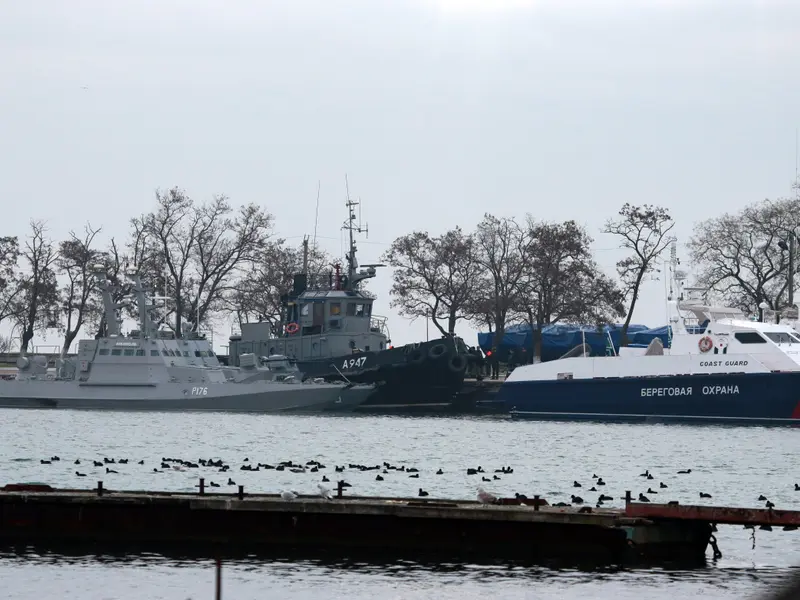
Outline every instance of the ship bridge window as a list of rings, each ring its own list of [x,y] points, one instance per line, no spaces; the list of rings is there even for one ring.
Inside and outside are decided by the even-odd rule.
[[[167,350],[165,349],[162,350],[162,355],[165,356],[169,356],[169,354]]]
[[[189,352],[184,350],[183,352],[183,356],[185,357],[189,357]]]
[[[763,337],[757,332],[736,332],[734,336],[736,340],[743,344],[767,343],[767,340]]]
[[[362,317],[365,316],[365,304],[361,303],[348,303],[347,308],[347,315],[350,316]]]
[[[157,350],[151,350],[150,353],[151,356],[158,357],[159,355],[159,351]]]
[[[308,316],[310,308],[310,304],[306,303],[308,304],[303,304],[300,312],[301,316]]]
[[[122,353],[121,349],[112,349],[111,352],[111,354],[116,356],[120,356]]]
[[[105,348],[103,348],[99,350],[99,355],[108,355],[109,353],[109,349]]]
[[[337,316],[341,314],[341,303],[339,302],[334,302],[330,304],[330,315],[333,316]]]
[[[134,356],[134,349],[125,349],[124,352],[124,356]]]
[[[769,339],[777,344],[787,344],[800,343],[800,339],[788,332],[765,332],[765,334]]]
[[[139,357],[144,356],[145,356],[145,351],[142,349],[137,349],[135,353],[135,355]]]

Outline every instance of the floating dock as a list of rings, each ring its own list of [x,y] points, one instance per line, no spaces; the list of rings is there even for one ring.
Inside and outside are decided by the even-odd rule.
[[[715,549],[712,520],[701,516],[659,514],[659,510],[674,511],[675,506],[628,504],[626,509],[551,507],[544,499],[502,499],[492,506],[471,501],[418,498],[338,497],[328,501],[318,496],[301,496],[289,502],[276,495],[246,494],[242,488],[236,494],[208,493],[203,486],[200,493],[139,492],[106,490],[99,481],[97,490],[58,490],[45,485],[19,484],[0,487],[0,541],[7,543],[90,543],[147,546],[155,550],[162,544],[190,544],[194,547],[272,548],[415,554],[429,556],[510,558],[520,560],[562,560],[607,563],[680,561],[704,562],[710,541]]]

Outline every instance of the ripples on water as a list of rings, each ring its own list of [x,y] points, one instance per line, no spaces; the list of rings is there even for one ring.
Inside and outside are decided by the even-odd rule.
[[[289,487],[310,494],[322,474],[237,470],[243,458],[263,462],[321,460],[333,480],[333,464],[392,462],[421,469],[419,480],[395,472],[376,483],[375,472],[343,474],[358,495],[415,495],[420,485],[434,497],[473,498],[478,478],[465,475],[466,468],[481,465],[488,471],[509,464],[516,472],[485,486],[503,495],[540,493],[552,502],[570,498],[574,478],[587,484],[595,472],[609,483],[602,492],[618,498],[629,488],[635,495],[651,486],[661,493],[651,500],[748,506],[760,506],[756,499],[762,492],[780,508],[800,508],[800,492],[794,492],[794,482],[800,478],[795,429],[516,422],[490,418],[444,418],[283,416],[222,414],[175,414],[0,410],[0,482],[39,481],[62,487],[92,487],[101,478],[107,488],[192,491],[197,482],[198,472],[151,473],[163,455],[186,459],[221,458],[233,465],[230,474],[204,472],[205,478],[224,482],[229,475],[249,492],[273,493]],[[717,536],[724,558],[699,570],[577,570],[518,565],[421,564],[401,561],[385,564],[342,560],[239,558],[224,565],[224,598],[337,598],[383,600],[398,598],[476,598],[491,594],[500,598],[662,598],[702,594],[706,598],[747,598],[780,581],[800,559],[797,532],[755,531],[756,549],[752,548],[751,532],[732,526],[721,526]],[[32,550],[0,553],[0,577],[4,597],[13,598],[208,598],[213,596],[214,567],[210,561],[140,554],[123,557],[106,555],[73,557]],[[106,456],[131,459],[116,476],[90,466],[91,460]],[[657,479],[648,482],[637,475],[648,468]],[[59,455],[59,463],[41,465],[39,459]],[[699,490],[713,494],[712,500],[700,500]],[[692,468],[692,475],[676,475],[678,469]],[[76,468],[90,475],[84,479],[74,476]],[[577,494],[593,497],[585,485]],[[441,466],[445,475],[433,474]],[[661,480],[670,488],[657,488]]]

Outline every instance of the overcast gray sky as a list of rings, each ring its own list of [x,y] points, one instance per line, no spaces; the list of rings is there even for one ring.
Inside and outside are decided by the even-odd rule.
[[[458,224],[470,230],[484,213],[555,220],[578,219],[595,236],[598,262],[613,271],[616,241],[598,232],[624,202],[661,204],[671,209],[677,221],[676,233],[684,243],[695,222],[767,197],[788,196],[795,169],[795,131],[800,122],[800,2],[772,0],[483,0],[239,1],[139,0],[135,2],[0,0],[0,189],[3,211],[2,234],[24,234],[30,218],[49,218],[51,235],[59,239],[88,219],[108,235],[125,236],[128,218],[152,207],[153,189],[179,185],[199,201],[224,192],[236,203],[259,202],[276,215],[277,232],[286,238],[313,233],[317,180],[321,181],[319,243],[339,255],[345,173],[349,174],[351,194],[361,197],[371,236],[360,247],[361,262],[374,262],[394,238],[417,228],[439,233]],[[407,323],[389,309],[390,272],[382,272],[369,286],[379,297],[376,312],[389,315],[395,344],[424,339],[425,322]],[[663,282],[649,282],[633,321],[655,326],[665,324]],[[458,330],[474,343],[474,330],[463,324]]]

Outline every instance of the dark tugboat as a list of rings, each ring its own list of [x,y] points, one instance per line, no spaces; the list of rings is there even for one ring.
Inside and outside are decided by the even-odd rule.
[[[385,265],[357,265],[354,232],[362,232],[356,224],[354,208],[359,203],[348,200],[346,204],[349,216],[343,227],[349,231],[349,251],[346,256],[347,272],[343,273],[339,264],[328,275],[327,285],[309,289],[307,273],[295,275],[292,293],[282,296],[282,315],[277,327],[265,322],[243,324],[240,335],[230,336],[230,362],[237,366],[240,354],[253,353],[257,356],[285,355],[295,360],[305,379],[322,378],[327,380],[377,384],[376,391],[357,411],[415,411],[442,412],[460,408],[458,399],[470,358],[467,347],[459,337],[450,337],[396,347],[392,346],[385,318],[372,314],[373,300],[359,290],[359,283],[376,275],[376,268]]]

